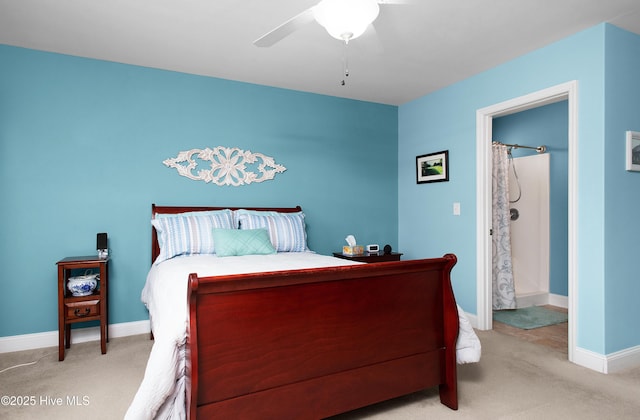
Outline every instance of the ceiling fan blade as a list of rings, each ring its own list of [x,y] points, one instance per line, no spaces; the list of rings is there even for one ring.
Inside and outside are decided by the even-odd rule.
[[[379,55],[384,53],[384,46],[381,40],[376,27],[375,22],[370,25],[367,31],[368,31],[368,37],[370,38],[368,47],[367,48],[369,54],[375,54]]]
[[[315,20],[313,11],[313,7],[304,11],[262,36],[253,42],[257,47],[269,47],[273,45],[307,24]]]

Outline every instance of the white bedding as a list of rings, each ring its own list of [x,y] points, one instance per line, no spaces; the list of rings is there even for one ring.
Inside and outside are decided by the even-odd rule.
[[[148,308],[155,340],[150,355],[143,380],[126,414],[124,419],[185,419],[185,345],[186,339],[188,274],[195,273],[202,277],[229,274],[235,274],[357,264],[347,260],[316,254],[312,252],[291,252],[268,255],[254,255],[227,257],[218,257],[214,255],[198,255],[174,258],[152,266],[142,293],[142,301]],[[480,343],[463,311],[458,307],[460,318],[460,332],[457,345],[457,363],[477,362],[480,357]]]

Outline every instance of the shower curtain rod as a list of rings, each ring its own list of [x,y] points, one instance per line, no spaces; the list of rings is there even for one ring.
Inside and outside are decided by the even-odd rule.
[[[510,147],[515,148],[520,148],[536,150],[539,153],[544,153],[546,150],[546,146],[543,145],[535,147],[530,146],[526,146],[515,144],[507,144],[496,141],[493,141],[493,143]]]

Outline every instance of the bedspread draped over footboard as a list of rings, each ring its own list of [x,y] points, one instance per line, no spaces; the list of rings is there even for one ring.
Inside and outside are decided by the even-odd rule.
[[[450,273],[457,259],[450,253],[441,258],[274,272],[197,278],[196,274],[190,275],[187,362],[187,413],[192,418],[322,418],[438,385],[442,403],[457,410],[456,345],[459,325],[457,309],[450,281]]]

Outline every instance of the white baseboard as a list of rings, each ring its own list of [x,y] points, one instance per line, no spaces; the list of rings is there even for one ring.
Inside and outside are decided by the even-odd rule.
[[[550,293],[549,296],[548,305],[552,305],[557,307],[568,308],[568,297],[566,296],[559,295]]]
[[[603,355],[578,347],[574,353],[574,363],[579,365],[604,374],[619,372],[623,370],[640,366],[640,345],[630,348],[606,355]]]
[[[607,373],[607,365],[606,356],[578,347],[576,347],[574,353],[574,363],[592,370],[602,373]]]
[[[558,307],[564,308],[568,308],[568,298],[569,297],[545,292],[539,293],[533,293],[522,295],[517,296],[518,307],[521,308],[532,306],[548,305],[552,305]]]
[[[0,337],[0,353],[4,353],[49,347],[58,347],[58,330],[46,332],[5,337]],[[144,334],[150,332],[150,324],[148,320],[116,324],[112,324],[108,326],[109,332],[109,338],[115,338],[133,335]],[[71,339],[72,343],[79,343],[100,340],[100,335],[99,326],[94,327],[71,329]]]
[[[606,356],[607,362],[607,371],[604,373],[615,373],[623,370],[640,366],[640,346],[633,347],[609,354]]]
[[[523,295],[518,295],[516,298],[517,304],[517,308],[528,308],[526,307],[545,305],[549,303],[549,294],[545,292],[546,293],[535,293]]]

